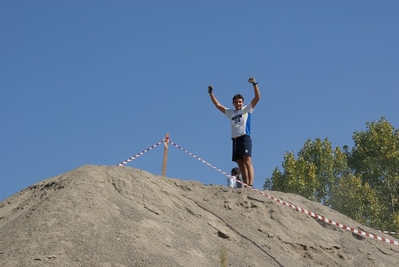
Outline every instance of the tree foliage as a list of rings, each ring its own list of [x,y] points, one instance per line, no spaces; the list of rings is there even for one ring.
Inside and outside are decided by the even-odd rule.
[[[382,117],[379,121],[367,123],[367,131],[363,132],[354,132],[353,139],[355,144],[351,151],[347,151],[348,159],[349,164],[353,173],[361,177],[363,184],[369,184],[371,188],[376,191],[378,200],[381,204],[380,209],[380,216],[381,224],[386,227],[399,229],[399,223],[396,218],[399,216],[399,204],[398,200],[399,192],[399,131],[394,129],[392,125]]]
[[[282,164],[283,173],[276,166],[271,178],[266,178],[264,189],[295,193],[328,206],[366,225],[381,229],[399,230],[399,130],[395,130],[383,116],[380,120],[366,123],[367,131],[354,132],[353,136],[354,146],[350,149],[345,145],[341,151],[340,147],[333,148],[327,137],[323,140],[316,138],[313,142],[309,139],[304,143],[304,147],[298,152],[296,159],[293,152],[287,152],[284,156],[284,160]]]
[[[370,188],[369,184],[363,183],[361,177],[350,174],[340,177],[337,188],[332,195],[330,203],[334,209],[342,213],[363,224],[378,227],[382,226],[378,219],[380,214],[379,209],[379,204],[377,199],[375,190]],[[374,218],[372,223],[369,218]]]

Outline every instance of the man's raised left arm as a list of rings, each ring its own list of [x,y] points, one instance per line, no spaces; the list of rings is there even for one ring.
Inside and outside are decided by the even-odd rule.
[[[258,83],[254,77],[252,77],[248,79],[248,82],[252,84],[254,89],[254,95],[255,95],[252,101],[251,102],[252,108],[255,108],[256,105],[260,99],[260,91],[258,85]]]

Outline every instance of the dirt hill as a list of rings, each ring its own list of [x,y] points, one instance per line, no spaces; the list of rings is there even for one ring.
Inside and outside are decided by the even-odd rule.
[[[220,186],[207,186],[195,181],[185,181],[153,175],[145,171],[128,167],[86,165],[74,170],[40,182],[21,191],[0,203],[0,266],[8,267],[61,266],[93,266],[97,267],[148,266],[296,266],[399,266],[399,246],[354,234],[349,231],[328,224],[272,200],[251,189],[231,189]],[[392,237],[363,226],[343,215],[320,204],[309,201],[297,195],[265,190],[267,194],[341,223],[394,240]]]

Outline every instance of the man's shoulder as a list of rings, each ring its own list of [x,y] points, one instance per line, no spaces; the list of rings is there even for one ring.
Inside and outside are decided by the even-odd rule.
[[[251,103],[250,103],[246,105],[245,105],[243,109],[244,110],[245,110],[249,113],[253,113],[251,112],[255,109],[253,108]]]
[[[225,114],[228,116],[232,114],[234,111],[233,109],[227,108],[225,110]]]

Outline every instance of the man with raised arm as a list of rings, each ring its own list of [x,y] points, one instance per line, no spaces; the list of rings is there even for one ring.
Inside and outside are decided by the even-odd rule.
[[[226,115],[226,116],[230,121],[231,127],[232,149],[232,161],[236,162],[241,172],[244,183],[251,187],[253,186],[254,178],[254,170],[251,158],[252,150],[251,127],[251,118],[253,110],[260,99],[260,91],[255,78],[251,77],[247,81],[253,85],[255,95],[250,104],[244,105],[244,97],[238,93],[232,97],[234,109],[227,108],[220,104],[213,93],[213,87],[208,85],[208,92],[212,101],[216,108]]]

